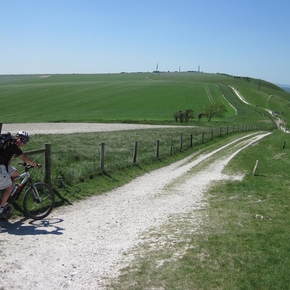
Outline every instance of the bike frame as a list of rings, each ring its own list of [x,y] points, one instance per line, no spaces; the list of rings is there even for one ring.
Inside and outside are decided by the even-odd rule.
[[[12,204],[14,201],[18,199],[24,188],[28,182],[30,183],[30,187],[32,187],[34,196],[36,200],[37,199],[40,200],[40,197],[37,190],[32,181],[31,176],[31,175],[28,168],[25,168],[25,172],[22,173],[13,180],[15,181],[21,179],[22,179],[20,183],[18,183],[22,185],[16,189],[16,192],[14,188],[8,200],[8,203]]]

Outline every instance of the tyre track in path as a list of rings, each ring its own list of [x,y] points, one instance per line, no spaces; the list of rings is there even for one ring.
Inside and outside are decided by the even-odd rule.
[[[1,260],[0,269],[1,282],[0,289],[104,289],[108,278],[117,277],[121,268],[131,261],[141,242],[141,236],[153,228],[157,228],[175,216],[190,213],[207,205],[203,194],[212,182],[229,178],[233,179],[222,172],[226,164],[240,151],[266,137],[269,133],[258,132],[249,134],[207,154],[190,156],[182,160],[134,179],[128,184],[99,196],[92,197],[69,206],[65,206],[55,209],[49,217],[41,221],[33,221],[21,218],[7,222],[0,222],[0,256]],[[203,222],[196,219],[193,223]],[[129,253],[125,258],[124,253]]]

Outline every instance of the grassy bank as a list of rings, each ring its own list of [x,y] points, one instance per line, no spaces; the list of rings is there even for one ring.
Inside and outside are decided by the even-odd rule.
[[[227,167],[225,171],[235,174],[244,173],[244,181],[225,181],[214,184],[207,193],[208,206],[202,210],[190,213],[180,223],[171,220],[163,227],[150,234],[151,248],[155,240],[155,245],[162,244],[162,246],[156,246],[154,251],[150,251],[150,245],[146,244],[140,249],[140,254],[131,267],[126,269],[118,284],[114,284],[113,289],[240,289],[289,289],[290,279],[288,273],[290,265],[289,243],[290,237],[288,229],[290,225],[290,214],[289,210],[290,198],[289,190],[290,184],[288,176],[290,147],[282,148],[284,140],[289,136],[276,131],[272,135],[260,141],[258,145],[252,146],[238,154]],[[259,160],[259,166],[255,176],[251,175],[256,160]],[[178,231],[181,237],[178,242],[172,243],[172,239]],[[191,222],[199,219],[203,221],[197,225]]]

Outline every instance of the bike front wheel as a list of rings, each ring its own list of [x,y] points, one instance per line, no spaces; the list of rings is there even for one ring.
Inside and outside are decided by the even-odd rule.
[[[39,220],[44,218],[48,216],[51,212],[54,206],[55,200],[55,195],[52,189],[49,185],[45,183],[39,182],[29,187],[24,196],[23,203],[24,212],[26,216],[35,220]]]

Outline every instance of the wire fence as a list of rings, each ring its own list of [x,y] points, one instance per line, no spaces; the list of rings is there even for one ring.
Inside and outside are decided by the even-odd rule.
[[[125,139],[120,142],[111,142],[109,143],[101,142],[99,148],[96,148],[95,153],[89,152],[85,153],[91,156],[91,161],[86,163],[86,166],[82,166],[78,167],[80,162],[78,162],[70,169],[66,168],[66,174],[73,170],[71,179],[75,179],[75,171],[78,171],[80,176],[90,175],[92,171],[103,173],[122,169],[137,164],[146,164],[154,162],[159,159],[177,154],[188,149],[208,142],[216,138],[235,133],[259,130],[272,130],[272,128],[258,124],[252,125],[237,125],[213,128],[201,131],[200,129],[193,130],[193,133],[174,137],[166,139],[162,139],[150,140],[147,138],[137,141],[130,145]],[[51,148],[51,144],[44,144],[44,148],[23,152],[28,155],[44,154],[44,168],[45,166],[44,176],[45,182],[49,184],[53,183],[52,178],[53,171],[59,171],[54,174],[59,178],[61,169],[53,160],[60,160],[59,154],[63,157],[64,152],[53,152]],[[0,123],[0,134],[2,127],[2,123]],[[94,171],[91,167],[90,162],[95,169]]]
[[[177,138],[166,140],[147,140],[147,142],[134,142],[131,147],[114,148],[112,144],[101,143],[99,152],[100,156],[100,168],[101,174],[112,169],[112,167],[118,167],[115,160],[122,160],[120,167],[128,166],[134,164],[148,163],[149,160],[158,159],[178,153],[198,145],[203,144],[216,138],[235,133],[260,130],[269,130],[269,128],[265,128],[261,125],[239,125],[215,128],[205,131],[193,133],[186,136],[180,136],[177,140]],[[123,158],[119,157],[123,154]],[[118,153],[118,159],[116,156]]]

